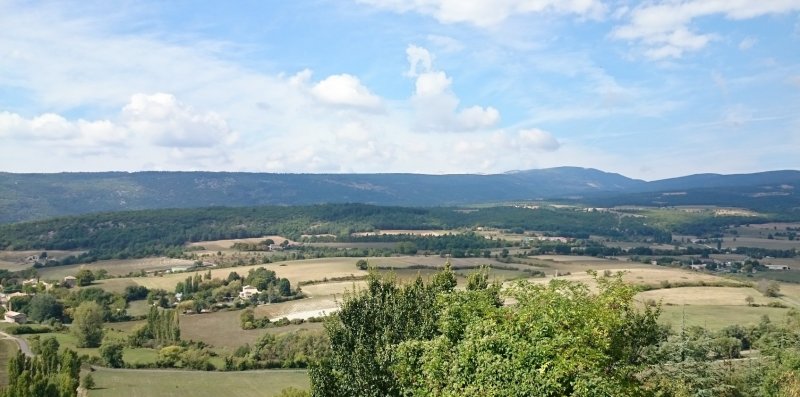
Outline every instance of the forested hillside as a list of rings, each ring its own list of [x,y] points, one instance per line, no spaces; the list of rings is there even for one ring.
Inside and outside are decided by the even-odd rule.
[[[170,208],[194,208],[214,206],[237,207],[267,205],[299,205],[354,202],[381,205],[426,206],[445,206],[497,202],[564,199],[569,198],[606,205],[636,204],[643,205],[724,205],[776,211],[800,207],[800,198],[795,187],[800,186],[800,171],[779,171],[742,175],[725,175],[707,174],[647,182],[597,170],[572,167],[562,167],[489,175],[351,174],[288,174],[201,172],[174,172],[22,174],[0,173],[0,223],[6,223],[96,212]]]
[[[88,250],[83,260],[137,257],[178,254],[186,242],[278,235],[299,239],[302,234],[332,234],[347,240],[351,233],[384,229],[447,229],[485,227],[530,230],[543,230],[563,235],[593,234],[659,241],[671,241],[669,230],[646,225],[646,219],[605,212],[589,212],[579,209],[540,208],[536,209],[506,206],[470,209],[456,208],[421,208],[387,207],[358,204],[328,204],[323,205],[284,207],[280,206],[240,208],[168,209],[95,214],[0,226],[0,249]]]

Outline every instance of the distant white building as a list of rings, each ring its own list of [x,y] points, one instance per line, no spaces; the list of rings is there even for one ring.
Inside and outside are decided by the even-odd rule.
[[[27,319],[26,315],[23,313],[21,313],[13,311],[6,311],[4,317],[6,322],[22,324],[26,323]]]
[[[242,291],[239,293],[239,297],[243,299],[248,299],[255,295],[259,294],[260,293],[257,288],[249,285],[247,285],[242,287]]]
[[[63,285],[68,288],[71,288],[77,285],[77,278],[73,276],[65,276],[63,280]]]
[[[39,281],[35,278],[30,278],[32,279],[24,280],[22,283],[23,286],[32,285],[32,286],[36,286],[37,285]]]
[[[785,265],[781,265],[767,264],[766,267],[770,270],[788,270],[792,269],[790,267]]]
[[[706,269],[707,264],[703,263],[701,264],[694,264],[690,265],[690,268],[693,270],[702,270]]]

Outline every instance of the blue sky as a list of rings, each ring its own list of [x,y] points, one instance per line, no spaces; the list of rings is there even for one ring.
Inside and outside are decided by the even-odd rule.
[[[187,170],[277,172],[370,172],[487,173],[568,165],[597,168],[648,180],[702,172],[738,173],[775,169],[800,169],[800,0],[657,0],[644,2],[588,0],[386,0],[98,2],[41,2],[0,0],[0,171],[16,172]]]

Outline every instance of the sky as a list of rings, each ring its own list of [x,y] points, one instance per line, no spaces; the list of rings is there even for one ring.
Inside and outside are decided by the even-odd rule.
[[[562,166],[590,167],[648,180],[705,172],[742,173],[779,169],[800,169],[800,0],[475,0],[111,1],[0,1],[0,172],[195,170],[300,173],[491,173]]]

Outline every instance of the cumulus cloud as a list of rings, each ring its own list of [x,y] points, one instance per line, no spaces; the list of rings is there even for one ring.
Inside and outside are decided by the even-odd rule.
[[[168,147],[208,147],[223,144],[233,144],[237,139],[237,134],[230,129],[226,121],[219,115],[213,112],[201,112],[177,100],[173,95],[164,93],[149,94],[136,94],[132,96],[130,102],[122,109],[122,118],[128,129],[134,134],[147,137],[156,145]]]
[[[556,151],[560,146],[560,144],[553,135],[548,132],[536,128],[521,130],[518,133],[518,141],[520,146],[527,149],[546,151]]]
[[[343,141],[358,142],[366,142],[370,137],[370,132],[363,122],[353,121],[346,123],[335,130],[335,134],[338,139]]]
[[[379,109],[382,105],[379,97],[371,93],[360,81],[357,77],[347,74],[341,74],[337,75],[332,75],[314,85],[311,91],[315,98],[324,103],[332,105],[347,106],[373,110]]]
[[[654,60],[682,57],[685,53],[699,51],[718,37],[712,33],[699,33],[693,30],[691,26],[694,19],[718,15],[733,20],[744,20],[774,14],[786,13],[800,10],[800,5],[797,1],[777,0],[692,0],[679,2],[663,0],[655,2],[647,2],[626,13],[629,17],[628,23],[613,30],[611,34],[613,38],[637,43],[643,46],[645,56]]]
[[[433,55],[426,49],[412,44],[407,47],[406,52],[409,68],[407,75],[411,77],[415,77],[419,74],[418,70],[425,72],[430,71],[432,68]]]
[[[0,137],[4,137],[28,141],[48,141],[77,146],[98,146],[108,144],[117,144],[123,141],[127,136],[126,130],[106,120],[91,121],[81,120],[71,121],[58,114],[48,113],[30,118],[26,118],[18,114],[9,112],[1,112],[0,117]]]
[[[589,18],[601,18],[606,12],[606,8],[601,0],[506,0],[502,1],[490,0],[473,0],[469,1],[449,0],[359,0],[359,2],[376,7],[401,13],[410,12],[431,16],[443,23],[468,23],[482,27],[490,27],[503,22],[511,16],[551,12],[561,14],[571,14]]]
[[[434,70],[432,63],[432,56],[428,50],[411,44],[407,49],[407,56],[410,66],[408,75],[416,77],[414,94],[412,100],[417,120],[418,127],[424,130],[449,131],[464,131],[484,129],[493,126],[499,122],[500,114],[498,110],[492,107],[471,106],[459,110],[460,99],[451,90],[452,80],[444,71]]]
[[[230,144],[236,141],[238,135],[229,128],[225,120],[214,112],[200,112],[187,105],[180,102],[172,95],[163,93],[149,94],[136,94],[131,97],[130,101],[122,110],[117,121],[105,120],[88,121],[83,119],[71,120],[57,114],[47,113],[28,119],[14,113],[4,112],[0,113],[0,137],[29,140],[57,141],[61,144],[74,147],[111,146],[123,144],[131,137],[143,137],[151,143],[157,146],[177,148],[190,148],[211,147],[223,144]]]

